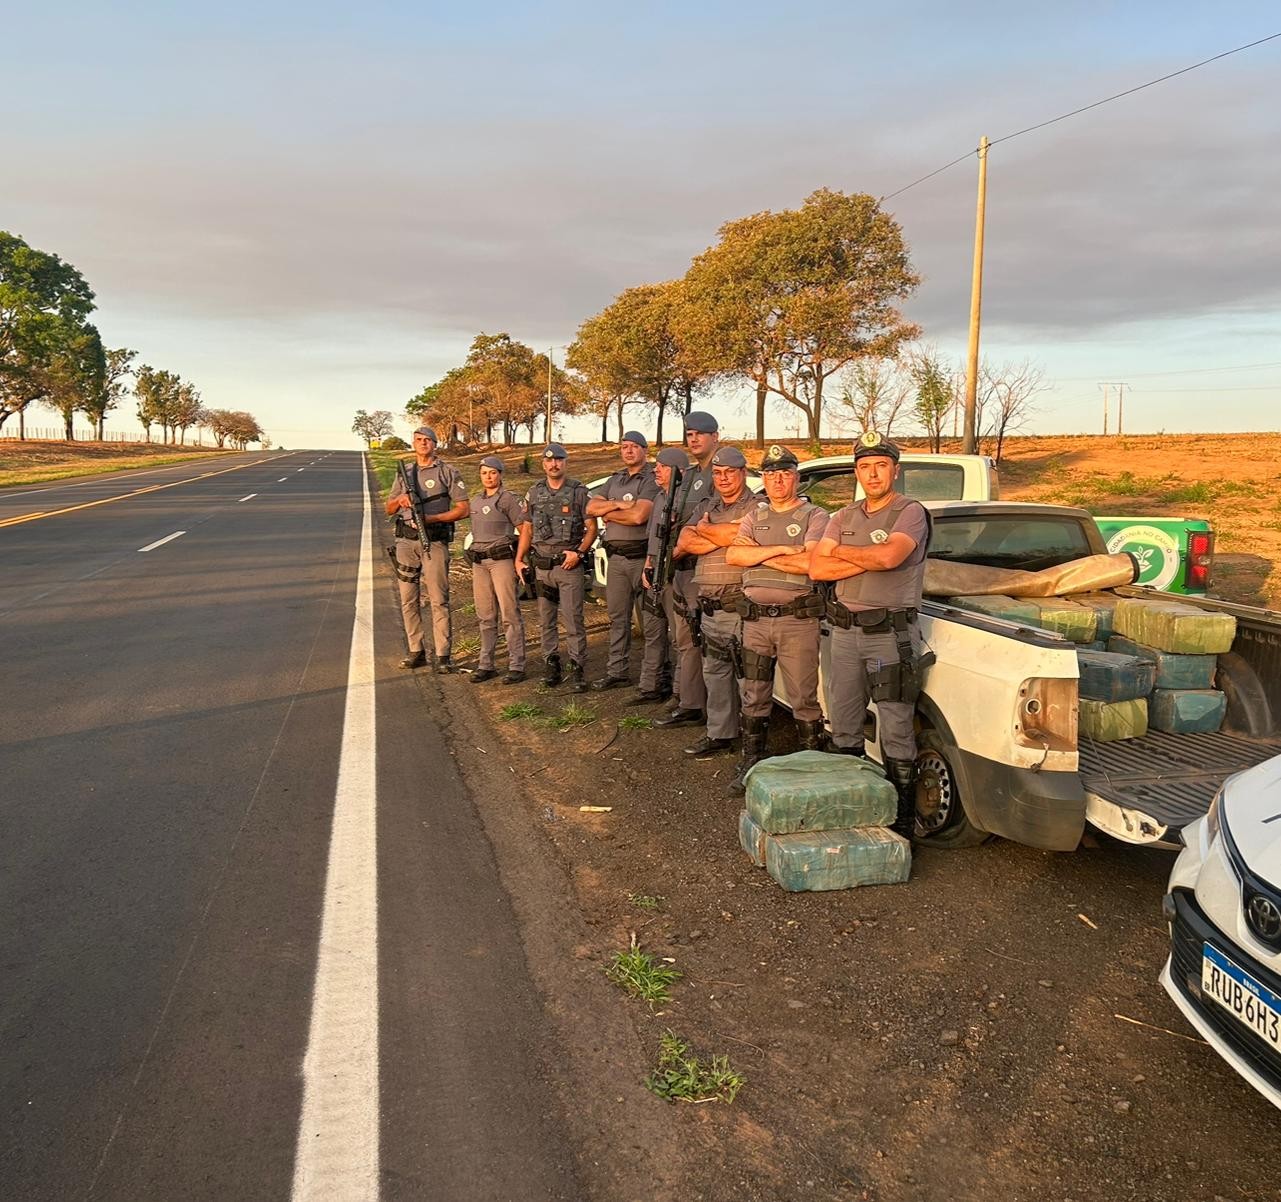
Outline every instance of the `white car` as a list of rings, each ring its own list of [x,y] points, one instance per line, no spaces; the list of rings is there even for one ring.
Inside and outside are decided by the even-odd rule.
[[[1184,829],[1185,848],[1176,861],[1163,907],[1171,931],[1171,954],[1161,975],[1162,984],[1191,1024],[1233,1068],[1271,1102],[1281,1109],[1281,755],[1226,779],[1206,816]]]

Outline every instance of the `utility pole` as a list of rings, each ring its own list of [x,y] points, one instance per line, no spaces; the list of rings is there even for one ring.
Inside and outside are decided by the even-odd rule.
[[[1101,382],[1099,386],[1102,390],[1103,394],[1103,425],[1102,432],[1105,437],[1109,432],[1109,394],[1110,384]]]
[[[549,347],[548,356],[548,374],[545,422],[545,435],[546,441],[551,442],[552,405],[553,401],[553,355],[554,347]]]
[[[1111,389],[1115,388],[1117,392],[1117,411],[1116,434],[1120,436],[1123,432],[1123,402],[1125,389],[1129,387],[1128,382],[1120,382],[1112,381],[1099,383],[1104,395],[1104,416],[1103,431],[1104,435],[1108,435],[1108,402]]]
[[[978,148],[979,170],[975,233],[965,401],[963,453],[972,454],[976,452],[976,418],[982,283],[984,243],[986,183],[989,139],[983,135]]]

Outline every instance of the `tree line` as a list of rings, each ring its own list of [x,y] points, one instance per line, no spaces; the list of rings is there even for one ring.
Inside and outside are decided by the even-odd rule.
[[[192,427],[209,428],[218,446],[244,447],[267,438],[256,419],[248,412],[206,407],[196,386],[172,372],[134,363],[139,354],[130,348],[107,348],[89,318],[95,308],[93,291],[79,271],[56,255],[32,247],[15,234],[0,230],[0,431],[9,420],[17,417],[20,438],[24,435],[26,414],[30,405],[40,405],[60,413],[66,440],[73,440],[76,415],[87,417],[100,441],[104,436],[106,417],[132,395],[137,401],[137,416],[151,442],[153,428],[158,428],[163,442],[181,444]]]
[[[869,195],[819,189],[794,210],[756,213],[721,225],[717,243],[695,258],[682,278],[627,288],[599,313],[583,321],[566,353],[566,372],[506,333],[476,335],[465,362],[413,397],[405,409],[409,420],[444,427],[450,440],[512,442],[524,431],[532,443],[537,422],[555,414],[599,417],[602,441],[609,441],[611,419],[621,438],[628,407],[640,407],[655,419],[656,441],[662,443],[665,416],[683,416],[713,388],[744,384],[754,392],[756,445],[764,446],[766,415],[772,405],[794,418],[815,444],[833,401],[843,417],[889,434],[896,420],[912,419],[937,450],[960,402],[963,373],[934,349],[917,344],[921,331],[900,309],[919,284],[900,225]],[[1041,368],[1027,362],[982,367],[979,430],[1001,449],[1006,435],[1020,427],[1045,385]]]

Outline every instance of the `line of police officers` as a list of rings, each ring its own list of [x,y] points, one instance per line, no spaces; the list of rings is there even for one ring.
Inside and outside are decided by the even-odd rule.
[[[601,691],[628,685],[634,614],[639,604],[643,645],[637,703],[676,702],[655,727],[704,726],[704,734],[684,751],[697,759],[728,751],[740,736],[740,758],[730,792],[741,796],[747,771],[765,755],[776,669],[795,720],[799,747],[862,756],[867,701],[876,700],[881,754],[900,798],[895,830],[910,838],[914,827],[916,749],[913,718],[923,662],[917,624],[930,526],[925,507],[895,491],[900,451],[873,431],[854,444],[855,472],[865,497],[831,514],[798,494],[798,460],[790,450],[772,445],[761,464],[764,496],[748,492],[743,452],[719,443],[718,423],[710,413],[691,412],[685,418],[685,449],[666,448],[650,467],[645,436],[628,431],[620,443],[621,468],[592,493],[566,474],[567,452],[552,442],[542,452],[543,477],[521,499],[502,486],[503,461],[493,456],[481,461],[482,491],[468,500],[456,471],[435,457],[436,434],[425,426],[414,433],[415,469],[391,491],[386,511],[397,516],[396,560],[409,653],[401,666],[414,669],[426,662],[420,611],[423,582],[431,602],[437,666],[451,671],[447,540],[436,557],[424,552],[415,514],[423,514],[427,540],[470,512],[474,542],[468,550],[482,646],[473,684],[494,679],[499,620],[506,637],[509,685],[525,679],[524,633],[516,596],[523,585],[537,597],[544,684],[586,692],[585,574],[600,522],[608,564],[606,598],[611,630],[605,674],[589,686]],[[818,698],[819,647],[824,632],[831,638],[828,738]],[[568,666],[561,661],[558,621],[565,634]]]

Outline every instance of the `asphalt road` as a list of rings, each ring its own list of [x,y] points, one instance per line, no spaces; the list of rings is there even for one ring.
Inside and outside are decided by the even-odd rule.
[[[577,1198],[540,1003],[527,975],[518,932],[477,817],[429,714],[430,685],[392,667],[403,643],[386,573],[359,575],[381,557],[381,522],[368,534],[365,472],[357,453],[262,453],[0,492],[0,765],[0,1198],[239,1199],[328,1196],[432,1199]],[[360,660],[369,678],[350,686]]]

